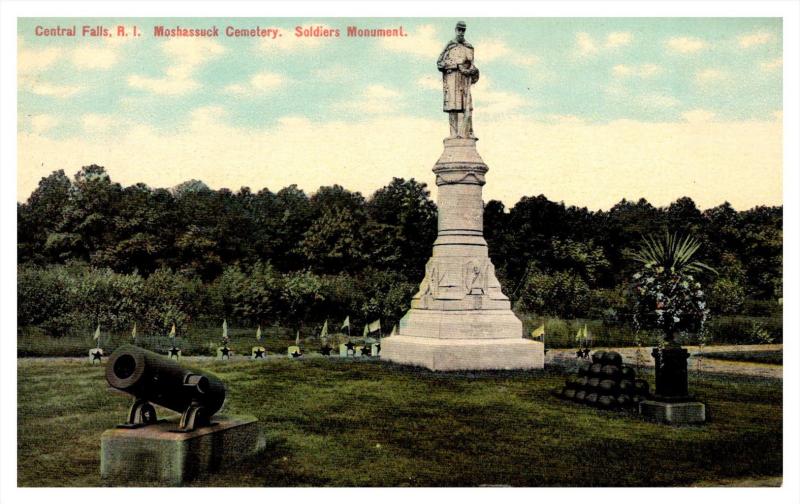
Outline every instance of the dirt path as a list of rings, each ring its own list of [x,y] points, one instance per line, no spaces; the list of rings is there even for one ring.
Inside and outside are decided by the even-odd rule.
[[[783,365],[713,359],[706,357],[698,358],[699,346],[687,346],[686,349],[690,352],[689,365],[689,370],[703,372],[746,375],[782,379]],[[703,353],[745,351],[751,352],[766,351],[782,351],[782,344],[771,344],[767,345],[729,345],[707,346],[703,347]],[[547,352],[545,363],[568,365],[576,360],[575,354],[577,349],[552,349]],[[624,348],[612,348],[623,356],[624,363],[635,364],[637,357],[637,347],[626,347]],[[642,347],[640,358],[645,367],[654,367],[654,360],[650,353],[652,348]],[[609,348],[596,348],[595,350],[612,350]]]

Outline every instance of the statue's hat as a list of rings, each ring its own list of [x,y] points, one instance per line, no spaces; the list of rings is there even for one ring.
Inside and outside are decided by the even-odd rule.
[[[458,21],[456,25],[456,28],[466,28],[466,23],[463,21]]]

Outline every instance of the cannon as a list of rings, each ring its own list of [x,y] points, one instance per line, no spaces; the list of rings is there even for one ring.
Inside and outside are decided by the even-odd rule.
[[[118,426],[125,428],[135,428],[157,423],[155,404],[182,414],[177,432],[189,432],[199,427],[211,425],[211,417],[222,407],[225,397],[225,386],[219,379],[210,374],[185,367],[172,360],[147,350],[131,345],[123,345],[113,352],[106,366],[106,380],[111,387],[134,396],[135,400],[130,410],[127,423]]]

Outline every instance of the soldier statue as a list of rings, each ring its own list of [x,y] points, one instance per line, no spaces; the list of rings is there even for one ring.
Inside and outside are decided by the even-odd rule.
[[[474,47],[465,40],[466,23],[459,21],[456,25],[456,38],[450,41],[439,56],[437,62],[437,67],[443,75],[444,105],[443,110],[449,113],[450,131],[450,138],[474,138],[472,127],[472,102],[470,88],[479,78],[479,71],[474,65]]]

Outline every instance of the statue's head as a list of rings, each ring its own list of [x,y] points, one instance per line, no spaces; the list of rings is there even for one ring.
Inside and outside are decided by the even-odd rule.
[[[465,40],[466,23],[462,21],[458,21],[456,25],[455,31],[456,35],[456,39],[459,43],[463,43]]]

